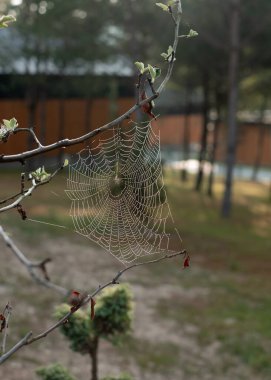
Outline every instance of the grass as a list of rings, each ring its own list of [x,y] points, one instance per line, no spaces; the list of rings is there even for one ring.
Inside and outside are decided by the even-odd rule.
[[[130,356],[133,352],[133,359],[136,360],[138,364],[142,370],[146,370],[158,373],[168,373],[168,371],[178,365],[179,357],[179,347],[175,344],[167,342],[163,342],[158,344],[151,342],[147,340],[132,338],[131,336],[125,343],[125,352],[121,351],[120,354]]]
[[[248,182],[236,182],[234,189],[234,205],[231,219],[223,220],[220,216],[220,207],[223,190],[223,183],[219,181],[215,184],[214,198],[210,199],[204,194],[198,194],[192,190],[192,181],[185,184],[180,182],[176,173],[168,171],[165,179],[168,196],[174,219],[183,239],[183,246],[188,250],[191,257],[191,270],[182,271],[182,260],[166,261],[154,266],[146,266],[142,275],[132,278],[131,282],[146,288],[154,288],[169,284],[174,287],[175,291],[169,291],[166,297],[156,293],[153,311],[159,326],[159,321],[175,322],[176,334],[187,325],[196,326],[196,331],[193,336],[203,352],[214,342],[219,342],[219,354],[224,358],[224,365],[230,368],[240,362],[259,379],[270,378],[271,372],[271,284],[270,280],[271,266],[270,254],[271,250],[271,206],[267,186]],[[74,238],[71,234],[72,224],[69,214],[69,201],[64,195],[65,175],[64,173],[47,186],[40,187],[33,196],[23,203],[29,217],[50,223],[64,225],[68,228],[64,229],[28,221],[22,222],[15,210],[1,214],[1,222],[6,228],[18,233],[24,241],[39,247],[39,239],[53,239],[59,236]],[[122,355],[132,355],[140,368],[147,371],[164,373],[178,367],[178,360],[182,355],[181,348],[169,340],[158,344],[132,337],[125,347]],[[10,188],[17,189],[20,183],[12,173],[6,172],[1,175],[0,198],[7,196]],[[183,365],[187,374],[201,371],[190,356]],[[46,307],[51,301],[44,296],[37,302],[38,308]],[[21,289],[18,294],[28,302],[32,295],[31,291],[27,296]],[[81,244],[91,244],[90,241],[81,240]]]

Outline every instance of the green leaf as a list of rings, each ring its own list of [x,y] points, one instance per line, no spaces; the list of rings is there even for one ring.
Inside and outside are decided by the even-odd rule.
[[[63,166],[63,168],[68,166],[69,164],[69,160],[67,159],[65,159]]]
[[[192,29],[190,29],[189,34],[188,33],[187,38],[192,38],[198,36],[198,32]]]
[[[134,63],[136,67],[137,67],[141,74],[143,74],[145,70],[144,63],[142,62],[136,62]]]
[[[172,46],[170,45],[168,48],[167,53],[162,53],[161,56],[167,61],[171,61],[172,59],[172,55],[174,54],[174,50]]]
[[[6,129],[10,129],[10,120],[3,119],[3,124]]]
[[[13,130],[12,131],[16,129],[18,127],[18,123],[16,119],[14,118],[13,118],[9,120],[3,120],[3,121],[6,126],[5,122],[8,122],[9,127],[7,128],[9,129]]]
[[[5,15],[1,17],[0,18],[0,28],[4,28],[8,27],[8,24],[12,22],[15,22],[16,20],[16,18],[14,16],[10,15]]]
[[[168,56],[172,55],[172,54],[174,51],[172,46],[170,45],[168,48],[167,52]]]
[[[177,37],[182,38],[192,38],[198,36],[198,32],[194,31],[196,30],[190,29],[189,33],[186,35],[181,35]]]
[[[156,72],[156,78],[158,78],[161,74],[161,69],[157,67],[154,67],[154,68]]]
[[[9,120],[5,119],[3,119],[3,126],[6,130],[7,131],[11,132],[15,130],[18,126],[18,123],[16,119],[14,118],[13,118]]]
[[[152,82],[153,84],[156,78],[156,71],[154,67],[149,64],[148,65],[148,69],[151,76]]]
[[[169,12],[169,6],[162,3],[156,3],[156,6],[160,7],[163,11],[168,12]]]
[[[38,182],[43,182],[47,180],[51,177],[51,174],[47,173],[45,170],[44,166],[42,166],[35,171],[31,172],[31,176]]]

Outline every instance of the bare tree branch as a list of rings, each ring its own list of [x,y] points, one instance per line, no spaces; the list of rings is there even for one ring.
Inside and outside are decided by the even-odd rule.
[[[5,362],[5,361],[22,347],[25,345],[28,340],[32,335],[32,332],[28,332],[22,340],[21,340],[7,352],[1,356],[0,357],[0,365]]]
[[[140,263],[133,264],[127,267],[120,271],[114,276],[112,280],[102,285],[99,285],[92,293],[87,295],[80,301],[76,307],[73,306],[69,312],[58,321],[44,331],[35,336],[34,337],[32,332],[27,333],[25,337],[21,340],[5,354],[0,357],[0,365],[4,363],[7,359],[24,346],[31,344],[45,337],[59,327],[66,323],[73,314],[78,310],[91,301],[91,299],[101,292],[104,289],[112,285],[118,284],[118,281],[122,275],[126,272],[131,269],[139,266],[157,263],[167,259],[171,259],[178,256],[183,255],[187,255],[186,250],[182,250],[173,254],[167,254],[160,258]]]
[[[31,181],[32,185],[29,189],[25,190],[23,185],[21,192],[6,199],[0,202],[0,204],[6,203],[7,202],[17,197],[17,199],[12,203],[8,205],[1,208],[0,209],[0,213],[1,213],[16,207],[21,203],[23,199],[31,195],[36,188],[40,186],[44,185],[48,183],[64,168],[64,164],[60,167],[45,180],[41,181],[36,181],[33,177]]]
[[[31,134],[34,140],[37,144],[39,147],[43,147],[43,146],[39,140],[36,134],[33,129],[34,128],[16,128],[13,133],[14,135],[20,132],[27,132]]]
[[[175,25],[174,36],[173,49],[173,53],[169,61],[168,70],[166,75],[163,81],[160,85],[157,91],[159,95],[161,94],[169,80],[172,74],[172,72],[175,60],[176,52],[179,40],[179,31],[182,13],[182,5],[181,0],[176,0],[176,5],[177,9],[176,14],[176,18],[171,11],[170,13]]]
[[[5,353],[7,337],[7,334],[9,326],[9,319],[11,315],[12,308],[9,303],[5,306],[5,307],[4,311],[2,315],[3,319],[4,317],[4,322],[3,335],[1,347],[1,354],[3,355]]]
[[[48,276],[46,268],[46,264],[51,260],[47,258],[47,259],[38,262],[34,262],[28,259],[23,253],[15,244],[0,225],[0,234],[5,242],[7,246],[21,263],[25,266],[29,273],[32,278],[38,283],[46,287],[54,290],[58,292],[63,295],[67,296],[70,291],[58,285],[51,282]]]

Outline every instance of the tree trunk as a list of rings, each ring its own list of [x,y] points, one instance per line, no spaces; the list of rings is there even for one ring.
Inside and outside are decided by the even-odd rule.
[[[222,217],[230,217],[232,194],[233,172],[235,163],[236,149],[237,133],[238,126],[236,117],[238,100],[238,75],[239,63],[240,41],[240,0],[231,0],[230,29],[230,45],[229,68],[229,83],[228,106],[228,137],[226,163],[226,174],[224,195],[222,205]]]
[[[181,181],[186,182],[188,178],[188,175],[186,165],[190,155],[190,124],[191,106],[189,90],[187,88],[186,92],[186,96],[185,103],[186,101],[185,108],[185,117],[184,121],[183,138],[183,159],[184,165],[181,170]]]
[[[214,175],[214,167],[216,160],[216,154],[218,145],[219,129],[220,124],[221,120],[221,107],[220,103],[219,96],[220,95],[216,94],[216,106],[217,116],[215,121],[214,124],[213,138],[213,142],[210,154],[210,163],[211,167],[209,176],[208,181],[207,194],[209,197],[213,197],[213,193]]]
[[[90,357],[91,361],[91,380],[98,380],[98,348],[99,338],[97,337],[95,337],[93,341],[93,344],[89,352]]]
[[[251,180],[256,182],[258,179],[258,172],[261,165],[263,154],[263,147],[266,129],[265,125],[263,124],[259,124],[258,126],[258,130],[257,149],[256,156],[255,158],[253,170]]]
[[[252,181],[257,181],[258,173],[259,169],[261,165],[263,154],[263,147],[266,129],[265,125],[264,124],[264,119],[265,111],[267,104],[267,97],[264,97],[262,102],[260,115],[259,119],[258,132],[257,145],[257,149],[252,175]]]
[[[207,143],[208,132],[209,110],[209,79],[207,75],[205,75],[203,85],[204,96],[203,109],[203,122],[202,126],[201,143],[198,161],[199,166],[197,176],[196,175],[195,190],[197,191],[201,191],[203,181],[203,177],[204,173],[203,171],[205,158],[206,157]]]

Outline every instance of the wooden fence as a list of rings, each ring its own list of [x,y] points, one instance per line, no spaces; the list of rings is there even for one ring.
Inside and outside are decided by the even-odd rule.
[[[42,103],[39,103],[34,107],[28,104],[23,100],[0,100],[0,119],[9,119],[15,116],[18,121],[20,127],[34,126],[36,132],[40,137],[42,143],[47,144],[51,143],[61,138],[71,138],[76,137],[96,128],[106,123],[127,110],[134,104],[134,98],[121,98],[114,104],[104,97],[100,99],[85,100],[77,99],[50,99]],[[260,142],[261,165],[271,166],[271,130],[270,126],[259,126],[255,124],[245,124],[240,126],[239,130],[237,156],[237,162],[244,164],[251,165],[255,162],[256,157],[259,152],[259,142]],[[185,119],[183,115],[169,115],[158,118],[158,121],[153,123],[155,130],[159,131],[162,145],[173,146],[178,146],[182,149],[184,131]],[[0,154],[12,154],[20,152],[35,146],[29,140],[28,134],[18,134],[9,139],[8,143],[0,145]],[[199,145],[200,140],[202,120],[201,115],[191,115],[189,119],[189,126],[190,144]],[[226,148],[226,128],[221,124],[219,134],[219,141],[217,159],[224,162]],[[67,148],[67,153],[73,153],[81,149],[77,146]],[[210,132],[208,137],[210,145],[212,142],[212,132]],[[259,141],[260,132],[262,130],[262,139]]]

